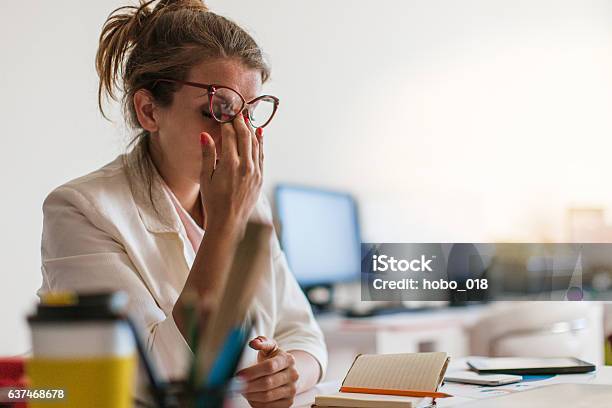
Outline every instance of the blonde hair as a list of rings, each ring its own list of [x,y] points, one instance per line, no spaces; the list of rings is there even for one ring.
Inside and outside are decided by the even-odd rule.
[[[139,5],[119,7],[110,14],[103,26],[96,56],[96,69],[99,77],[98,102],[100,112],[106,117],[102,102],[105,96],[118,101],[117,95],[120,90],[124,116],[129,126],[140,131],[129,144],[138,150],[137,171],[143,175],[150,191],[154,169],[148,149],[148,132],[140,127],[133,102],[133,96],[140,89],[148,90],[160,106],[170,106],[173,94],[180,85],[168,82],[156,82],[160,79],[185,80],[192,67],[207,59],[224,57],[237,59],[247,67],[260,70],[263,83],[269,78],[270,70],[257,43],[248,33],[235,23],[226,18],[211,12],[201,0],[140,0]]]

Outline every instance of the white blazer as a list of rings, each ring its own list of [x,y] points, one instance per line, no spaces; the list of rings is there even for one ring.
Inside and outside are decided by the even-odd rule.
[[[38,294],[51,290],[124,290],[130,296],[129,311],[142,329],[142,335],[158,368],[166,378],[176,378],[185,376],[191,351],[175,324],[171,311],[184,285],[195,258],[195,254],[178,215],[168,195],[161,187],[161,177],[155,172],[151,191],[156,213],[143,183],[128,183],[127,171],[140,181],[132,166],[137,150],[122,156],[98,170],[62,185],[49,194],[43,205],[44,221],[42,240],[42,268],[43,282]],[[327,363],[327,352],[321,331],[313,317],[311,308],[289,269],[277,239],[273,236],[272,249],[267,272],[254,301],[256,320],[254,334],[274,338],[283,350],[304,350],[315,357],[324,373]],[[262,193],[253,213],[254,218],[271,222],[271,208]],[[256,359],[256,352],[247,348],[241,365],[252,364]]]

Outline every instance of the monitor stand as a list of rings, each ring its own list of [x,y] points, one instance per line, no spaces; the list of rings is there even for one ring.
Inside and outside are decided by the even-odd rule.
[[[334,289],[333,285],[329,284],[322,284],[318,285],[308,286],[302,288],[312,308],[314,313],[322,313],[332,311],[333,307],[333,295]]]

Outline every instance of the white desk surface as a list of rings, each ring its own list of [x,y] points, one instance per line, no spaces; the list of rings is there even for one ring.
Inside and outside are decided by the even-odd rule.
[[[486,312],[490,309],[490,305],[487,304],[483,305],[474,305],[463,307],[449,308],[447,307],[428,310],[410,311],[394,314],[360,318],[348,318],[334,313],[318,315],[317,320],[319,324],[324,331],[329,332],[341,330],[349,332],[360,332],[384,329],[392,331],[402,331],[413,332],[416,330],[424,330],[432,328],[454,326],[470,326],[476,322]]]
[[[594,373],[558,375],[547,378],[542,378],[535,381],[531,380],[509,385],[494,387],[485,387],[474,385],[447,383],[442,386],[441,391],[451,394],[454,397],[437,400],[437,407],[452,407],[478,399],[491,398],[540,386],[562,383],[576,383],[605,384],[611,386],[610,391],[612,396],[612,366],[600,366]],[[316,395],[333,393],[338,391],[341,381],[321,383],[312,389],[297,396],[293,407],[302,408],[310,407]],[[241,408],[250,406],[242,397],[236,397],[227,405],[231,408]],[[460,359],[450,365],[448,372],[468,369],[464,359]]]

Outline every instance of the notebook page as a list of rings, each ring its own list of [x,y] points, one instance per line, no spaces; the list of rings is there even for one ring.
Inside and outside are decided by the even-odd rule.
[[[340,407],[363,408],[412,408],[417,406],[422,400],[422,398],[418,398],[395,396],[378,395],[368,394],[346,393],[341,393],[326,395],[319,395],[315,397],[315,405],[323,407]]]
[[[447,354],[442,352],[426,353],[385,354],[381,355],[361,355],[357,357],[349,371],[342,385],[348,387],[429,391],[436,391],[441,373],[447,362]]]

